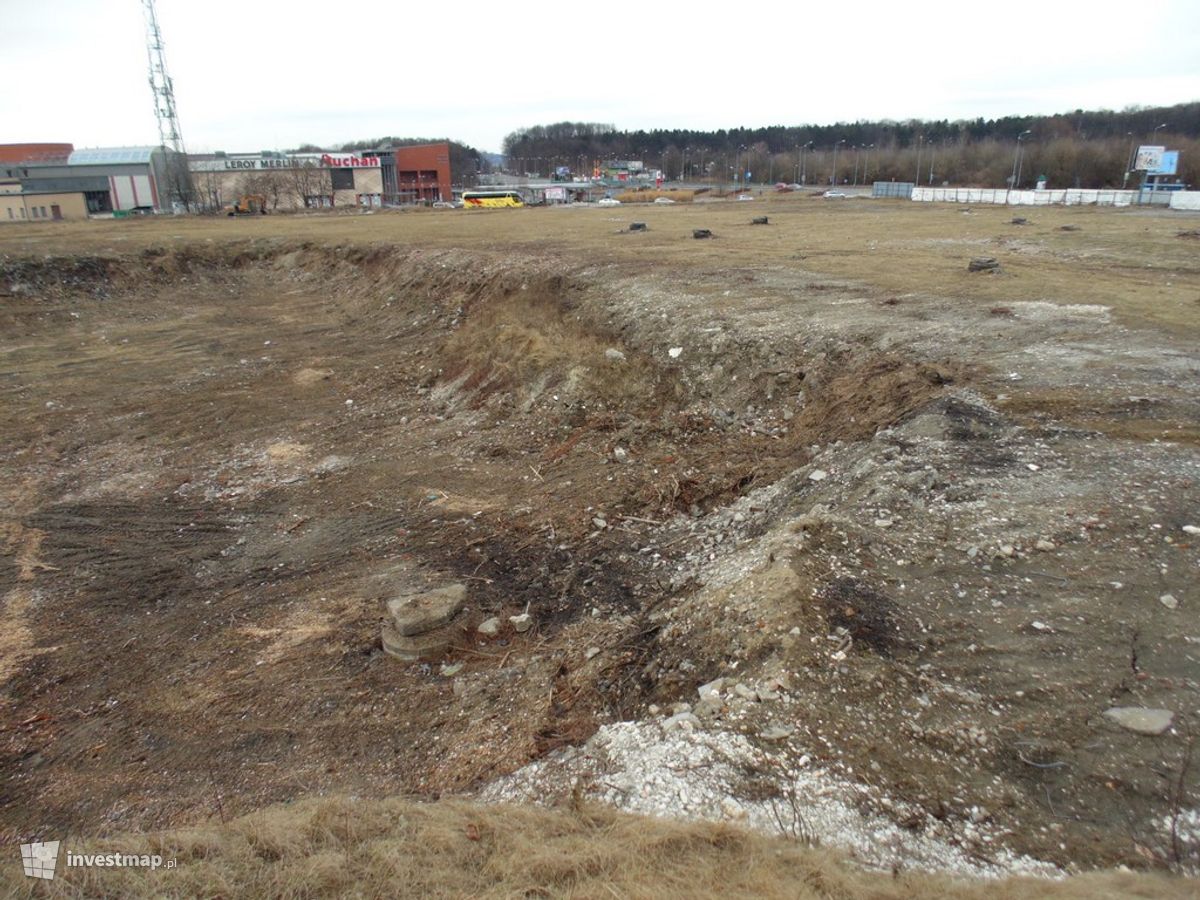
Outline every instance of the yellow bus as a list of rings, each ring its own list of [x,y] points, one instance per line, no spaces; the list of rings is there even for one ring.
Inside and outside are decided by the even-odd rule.
[[[473,208],[515,208],[525,206],[524,199],[518,191],[512,190],[475,190],[463,192],[462,197],[463,207],[468,209]]]

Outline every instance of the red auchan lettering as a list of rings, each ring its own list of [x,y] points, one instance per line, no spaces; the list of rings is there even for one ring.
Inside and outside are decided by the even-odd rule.
[[[336,157],[329,154],[323,154],[320,159],[322,165],[335,168],[376,167],[380,165],[379,159],[375,157],[340,156]]]

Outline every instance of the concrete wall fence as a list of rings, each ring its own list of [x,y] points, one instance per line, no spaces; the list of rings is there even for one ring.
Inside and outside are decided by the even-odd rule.
[[[1064,189],[1056,190],[1024,190],[918,187],[913,189],[912,200],[931,202],[950,202],[1023,206],[1072,205],[1130,206],[1139,203],[1137,190]],[[1142,202],[1146,202],[1144,197],[1151,192],[1144,192]]]
[[[1200,211],[1200,191],[1176,191],[1171,193],[1170,206],[1171,209]]]
[[[946,202],[1005,205],[1013,206],[1082,205],[1125,207],[1137,205],[1168,206],[1173,209],[1200,209],[1200,191],[1155,191],[1083,189],[1037,190],[1021,190],[961,188],[917,187],[912,190],[911,200],[923,202]]]

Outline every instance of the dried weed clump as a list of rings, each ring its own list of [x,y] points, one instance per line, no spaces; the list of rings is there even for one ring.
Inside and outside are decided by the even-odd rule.
[[[177,861],[175,869],[65,868],[60,859],[56,880],[47,882],[24,878],[14,855],[0,870],[0,890],[7,896],[150,897],[539,897],[840,898],[1077,898],[1194,897],[1195,883],[1130,872],[1090,874],[1055,882],[1028,879],[971,884],[919,873],[864,873],[833,852],[720,824],[676,822],[631,816],[587,805],[561,809],[477,805],[462,801],[419,803],[402,799],[366,800],[327,798],[268,808],[230,822],[161,833],[66,842],[71,852],[155,853]]]

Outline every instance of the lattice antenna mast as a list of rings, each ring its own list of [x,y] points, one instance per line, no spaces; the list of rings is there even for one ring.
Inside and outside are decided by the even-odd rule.
[[[178,118],[172,80],[168,73],[162,37],[157,17],[154,0],[142,0],[146,23],[147,45],[149,68],[149,82],[154,96],[155,110],[161,145],[181,154],[185,153],[183,138]]]

